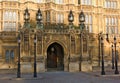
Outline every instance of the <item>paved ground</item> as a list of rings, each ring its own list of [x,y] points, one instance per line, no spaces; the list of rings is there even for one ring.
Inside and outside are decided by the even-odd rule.
[[[120,75],[113,75],[115,74],[107,75],[103,75],[105,76],[100,75],[100,72],[95,72],[87,73],[81,72],[77,73],[61,72],[43,72],[45,73],[41,73],[37,74],[38,77],[37,78],[33,78],[33,74],[23,74],[22,73],[21,78],[16,78],[16,74],[0,74],[0,83],[120,83]]]

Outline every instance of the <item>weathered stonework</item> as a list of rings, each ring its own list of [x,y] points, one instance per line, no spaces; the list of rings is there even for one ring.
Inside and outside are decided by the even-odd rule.
[[[120,6],[120,0],[114,0],[118,2],[118,6],[116,9],[106,8],[105,8],[103,4],[106,0],[101,0],[101,2],[98,0],[92,0],[92,5],[85,5],[79,4],[78,6],[78,1],[74,0],[75,4],[69,4],[69,0],[64,0],[64,4],[57,4],[53,2],[46,2],[43,0],[44,2],[45,3],[36,3],[35,0],[25,1],[26,0],[12,1],[5,1],[0,0],[0,7],[1,8],[0,13],[0,64],[0,69],[13,69],[17,70],[18,54],[18,30],[20,30],[21,44],[21,48],[20,52],[21,56],[21,70],[24,74],[25,73],[33,72],[34,66],[34,35],[36,32],[37,40],[37,48],[36,46],[37,52],[37,72],[43,72],[51,70],[64,71],[76,72],[83,71],[93,71],[95,66],[96,67],[100,67],[101,65],[101,55],[99,37],[103,35],[104,43],[104,56],[105,66],[111,66],[111,54],[112,56],[111,50],[111,46],[114,42],[113,39],[115,35],[116,34],[108,34],[108,39],[106,35],[105,20],[106,17],[112,15],[116,17],[114,18],[118,18],[118,27],[120,26],[120,14],[119,10]],[[81,40],[82,38],[80,38],[81,32],[78,26],[80,24],[78,18],[81,10],[83,10],[86,16],[87,14],[92,16],[92,33],[86,32],[84,30],[82,43],[81,45]],[[4,15],[6,11],[12,11],[16,13],[16,21],[11,21],[16,23],[16,27],[15,30],[10,29],[10,31],[5,30],[4,27],[5,22],[11,23],[12,22],[8,20],[4,20]],[[30,15],[30,20],[32,20],[33,24],[28,28],[24,27],[24,11],[27,7],[28,8]],[[36,13],[39,7],[41,11],[43,18],[43,24],[42,28],[38,28],[36,25]],[[75,19],[73,23],[75,25],[71,28],[69,28],[68,16],[70,9],[73,10],[74,19]],[[120,56],[120,49],[119,47],[120,43],[119,34],[116,35],[117,39],[117,42],[118,60]],[[62,24],[58,24],[58,14],[63,14],[63,20],[64,20]],[[50,16],[49,21],[47,21],[47,15],[49,12]],[[103,32],[102,35],[99,35],[100,32]],[[53,53],[52,52],[52,47],[54,48]],[[118,28],[118,32],[120,32],[120,29]],[[82,56],[81,52],[83,52]],[[10,59],[6,58],[9,57]],[[120,63],[117,64],[120,65]]]

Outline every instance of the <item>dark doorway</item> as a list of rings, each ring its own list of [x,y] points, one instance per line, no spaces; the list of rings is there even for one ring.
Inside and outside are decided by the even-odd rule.
[[[60,70],[58,71],[64,70],[64,53],[63,48],[60,44],[56,43],[54,43],[50,45],[47,50],[47,69],[50,70]]]

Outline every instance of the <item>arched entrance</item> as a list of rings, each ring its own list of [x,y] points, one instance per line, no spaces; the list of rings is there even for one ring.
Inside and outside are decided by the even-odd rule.
[[[64,70],[64,53],[63,48],[60,44],[56,43],[54,43],[50,45],[47,50],[47,68],[48,72],[50,70],[56,70],[60,71]]]

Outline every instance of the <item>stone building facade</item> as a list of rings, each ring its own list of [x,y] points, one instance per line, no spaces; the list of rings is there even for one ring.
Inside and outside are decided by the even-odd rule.
[[[111,66],[112,55],[111,48],[112,50],[111,45],[113,45],[114,41],[114,36],[116,36],[117,40],[117,48],[118,60],[119,58],[119,40],[120,42],[119,34],[120,28],[119,30],[120,22],[120,1],[118,0],[100,0],[102,1],[96,0],[0,0],[0,69],[16,69],[17,67],[18,55],[18,41],[17,43],[18,32],[20,29],[21,43],[21,68],[22,72],[33,72],[34,44],[34,35],[36,32],[37,42],[37,72],[43,72],[51,70],[66,71],[74,72],[83,71],[93,71],[95,66],[96,67],[100,67],[101,63],[101,59],[100,38],[103,37],[104,39],[104,56],[105,66]],[[82,9],[84,13],[86,18],[85,25],[86,26],[84,32],[83,30],[82,41],[80,36],[81,32],[79,26],[79,14]],[[39,8],[40,8],[43,18],[42,22],[43,24],[43,28],[41,29],[37,29],[36,26],[36,13]],[[27,7],[28,8],[30,15],[30,25],[32,25],[28,28],[24,27],[24,11]],[[68,16],[70,10],[74,11],[73,12],[74,18],[74,23],[73,21],[74,26],[73,29],[69,28]],[[82,51],[82,56],[81,54]]]

